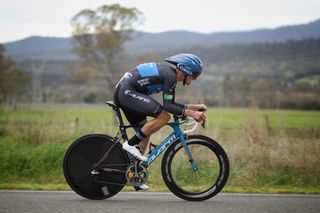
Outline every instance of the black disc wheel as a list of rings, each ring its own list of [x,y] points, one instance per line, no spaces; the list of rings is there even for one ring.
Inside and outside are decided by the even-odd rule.
[[[191,163],[192,163],[188,158],[186,151],[180,140],[173,143],[168,149],[164,155],[162,163],[162,174],[164,181],[167,186],[174,194],[183,199],[190,201],[202,201],[210,198],[216,195],[223,188],[227,181],[229,173],[229,161],[226,153],[218,143],[212,139],[204,136],[196,135],[194,136],[190,136],[187,141],[187,145],[192,155],[194,162],[197,166],[197,169],[193,169]]]
[[[125,171],[127,166],[129,163],[128,155],[123,151],[121,145],[118,143],[115,145],[111,137],[104,135],[87,135],[78,139],[70,146],[65,155],[63,169],[65,178],[70,187],[78,194],[89,199],[105,199],[111,197],[119,192],[123,188],[126,183]],[[96,172],[92,172],[95,167],[102,157],[107,152],[108,152],[108,155],[102,163],[101,161],[100,167],[95,170]],[[113,149],[109,152],[107,151],[111,149]]]

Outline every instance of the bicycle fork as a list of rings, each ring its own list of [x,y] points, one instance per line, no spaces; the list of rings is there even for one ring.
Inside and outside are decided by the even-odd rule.
[[[182,131],[178,125],[172,125],[172,127],[182,143],[186,152],[188,159],[188,160],[190,163],[193,171],[197,171],[198,170],[198,166],[196,162],[194,160],[191,152],[187,144],[186,137],[185,139],[185,135]]]

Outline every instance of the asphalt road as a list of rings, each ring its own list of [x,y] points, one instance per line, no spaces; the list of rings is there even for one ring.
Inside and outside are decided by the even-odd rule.
[[[85,199],[70,191],[16,191],[0,190],[0,212],[3,213],[39,213],[70,213],[77,212],[91,213],[121,212],[139,213],[147,212],[164,213],[168,212],[177,213],[186,213],[191,212],[196,213],[200,212],[213,213],[267,213],[279,212],[280,213],[320,213],[320,195],[303,195],[281,194],[245,194],[221,193],[213,198],[203,202],[190,202],[182,200],[174,195],[170,193],[134,192],[122,192],[107,200],[95,201]]]

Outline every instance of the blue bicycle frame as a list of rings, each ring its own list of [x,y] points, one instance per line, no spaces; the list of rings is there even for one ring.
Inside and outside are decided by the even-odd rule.
[[[195,171],[197,170],[197,166],[196,162],[194,162],[192,155],[188,147],[183,133],[179,125],[180,125],[180,123],[178,119],[175,119],[174,122],[173,122],[166,124],[173,128],[174,131],[159,145],[148,155],[147,166],[151,165],[158,156],[169,147],[172,143],[178,139],[180,139],[180,140],[183,145],[185,149],[193,170]]]

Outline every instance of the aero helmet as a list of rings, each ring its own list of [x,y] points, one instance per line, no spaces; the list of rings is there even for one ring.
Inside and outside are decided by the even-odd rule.
[[[175,65],[179,69],[182,71],[185,77],[192,76],[195,78],[196,78],[201,74],[202,70],[202,63],[199,57],[193,54],[179,54],[167,58],[164,60],[170,63]]]

